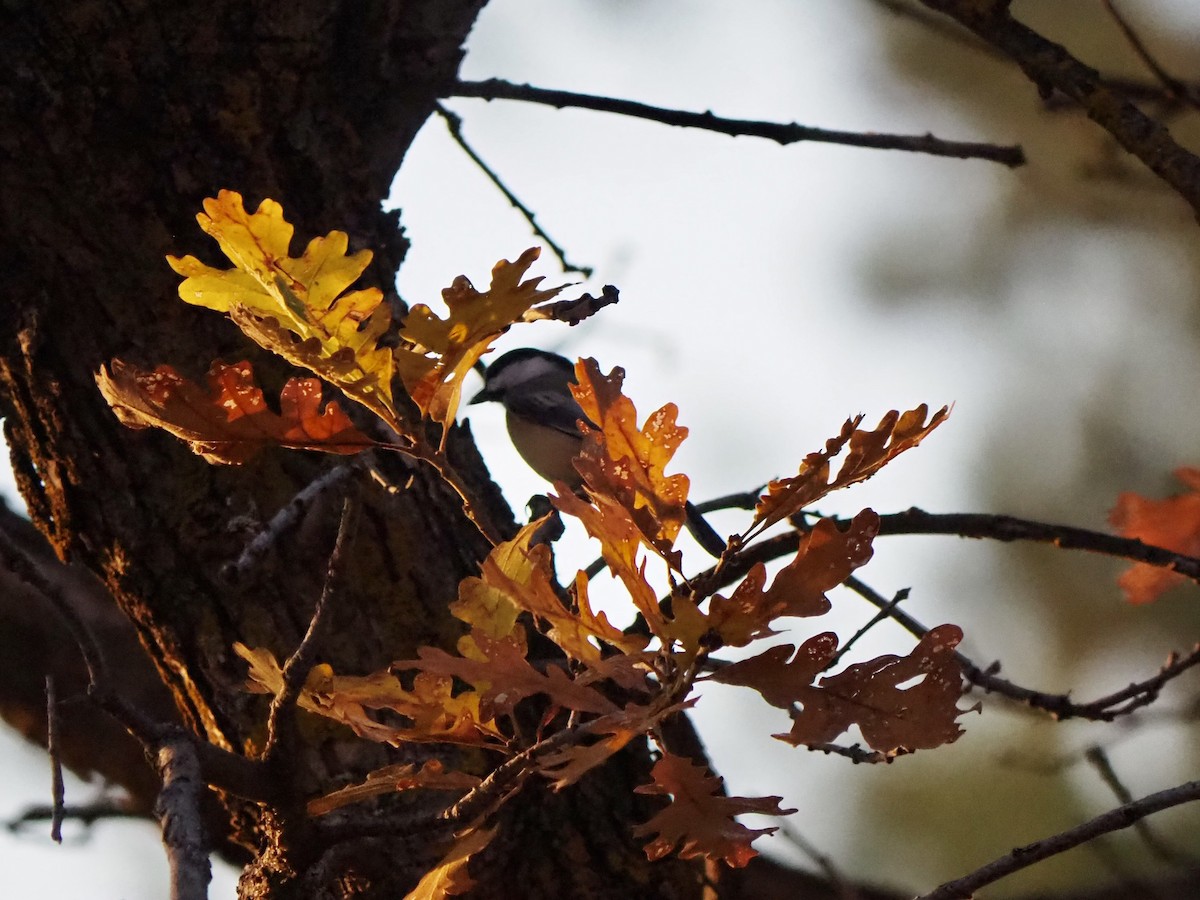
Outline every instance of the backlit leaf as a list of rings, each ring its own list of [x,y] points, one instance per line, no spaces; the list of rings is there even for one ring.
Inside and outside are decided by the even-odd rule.
[[[291,378],[280,392],[280,413],[272,412],[258,388],[249,361],[231,364],[215,361],[208,374],[208,390],[183,377],[169,365],[159,365],[152,373],[114,359],[108,369],[102,368],[96,377],[100,390],[122,423],[133,428],[158,427],[189,443],[194,452],[215,463],[243,464],[265,448],[279,446],[351,455],[378,443],[356,429],[336,402],[323,403],[320,380]]]
[[[497,829],[484,830],[473,828],[462,833],[451,848],[435,868],[426,874],[404,900],[443,900],[447,897],[460,896],[468,892],[475,884],[469,876],[467,866],[470,858],[485,848],[495,836]]]
[[[1109,518],[1110,522],[1123,537],[1132,538],[1188,556],[1200,556],[1200,468],[1182,467],[1175,471],[1176,478],[1189,488],[1188,492],[1161,500],[1151,500],[1131,492],[1121,492]],[[1117,579],[1129,603],[1142,604],[1152,602],[1163,592],[1185,580],[1185,576],[1164,568],[1137,562]]]
[[[305,807],[309,816],[319,816],[344,806],[382,794],[399,792],[418,788],[466,791],[477,786],[481,779],[476,776],[453,770],[447,771],[438,759],[427,760],[419,769],[415,764],[399,764],[387,766],[372,772],[362,781],[309,801]]]
[[[294,227],[283,218],[282,208],[276,201],[265,199],[253,214],[246,212],[241,194],[223,189],[217,197],[204,200],[204,211],[196,217],[202,229],[214,238],[235,267],[227,271],[207,266],[192,256],[167,258],[173,269],[185,278],[178,290],[183,301],[227,313],[249,338],[292,363],[309,369],[376,413],[397,431],[402,431],[390,388],[394,367],[391,349],[377,345],[390,323],[390,311],[379,289],[371,288],[344,293],[369,265],[373,254],[366,249],[347,256],[348,236],[338,230],[312,240],[300,257],[289,257]]]
[[[520,280],[540,254],[539,248],[531,248],[520,255],[514,263],[502,259],[493,267],[490,289],[478,292],[464,275],[460,275],[441,293],[450,314],[444,319],[424,304],[414,305],[404,320],[400,335],[406,343],[395,351],[397,369],[411,397],[423,414],[445,426],[454,420],[460,403],[463,380],[494,340],[525,315],[530,308],[557,295],[564,286],[539,290],[542,277]]]
[[[923,405],[902,414],[894,410],[887,413],[874,431],[859,429],[862,415],[848,420],[837,437],[829,439],[824,450],[807,455],[796,476],[772,481],[758,503],[751,532],[755,533],[798,512],[832,491],[865,480],[902,452],[915,446],[948,417],[949,407],[943,407],[927,420],[928,406]],[[848,450],[835,478],[829,479],[831,462],[848,445]]]

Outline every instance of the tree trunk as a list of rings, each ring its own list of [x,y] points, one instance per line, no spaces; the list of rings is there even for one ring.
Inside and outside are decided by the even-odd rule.
[[[230,585],[219,574],[255,532],[331,463],[315,454],[272,452],[241,468],[210,466],[167,435],[122,428],[95,388],[95,372],[115,356],[146,367],[165,362],[199,378],[213,359],[252,358],[268,392],[283,381],[284,366],[249,346],[229,321],[179,302],[164,254],[188,252],[217,262],[193,218],[203,199],[224,187],[280,201],[303,239],[337,228],[377,254],[367,278],[389,287],[406,249],[396,217],[379,208],[409,144],[458,69],[464,40],[484,0],[301,0],[287,4],[234,0],[163,4],[143,0],[11,1],[0,15],[0,240],[5,258],[0,270],[0,401],[18,482],[34,522],[60,555],[96,573],[137,634],[187,727],[217,746],[249,754],[262,745],[266,702],[243,692],[244,666],[231,650],[235,640],[288,656],[304,633],[326,569],[341,497],[318,504],[250,578]],[[365,673],[410,656],[419,644],[452,645],[459,628],[446,609],[460,579],[475,572],[488,547],[462,515],[457,498],[430,473],[389,458],[378,463],[400,491],[359,484],[363,509],[352,543],[351,580],[332,613],[334,625],[319,655],[341,673]],[[252,859],[241,886],[246,897],[401,897],[444,850],[444,836],[393,834],[379,827],[379,809],[369,804],[347,808],[334,831],[317,832],[297,810],[305,799],[386,763],[413,760],[418,752],[375,745],[305,720],[287,801],[272,809],[220,795],[225,823],[214,844],[243,847]],[[649,864],[628,830],[650,814],[631,786],[648,780],[644,749],[626,755],[558,797],[536,786],[504,813],[501,836],[472,870],[481,897],[699,897],[703,891],[701,867],[674,861]],[[512,517],[488,479],[465,429],[455,433],[451,448],[494,520],[512,528]],[[145,772],[129,772],[122,781],[145,792]],[[87,603],[111,603],[95,590]]]

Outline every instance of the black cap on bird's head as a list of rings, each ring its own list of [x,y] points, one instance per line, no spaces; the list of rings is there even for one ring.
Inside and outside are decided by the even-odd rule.
[[[561,383],[575,383],[574,366],[566,357],[546,351],[530,348],[520,348],[506,353],[487,366],[484,375],[484,387],[470,399],[469,404],[474,404],[491,401],[504,402],[508,392],[519,385],[526,385],[546,379]]]

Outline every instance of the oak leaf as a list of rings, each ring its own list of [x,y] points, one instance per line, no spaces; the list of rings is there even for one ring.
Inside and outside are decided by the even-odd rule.
[[[390,325],[390,311],[377,287],[344,293],[370,264],[372,253],[365,249],[347,256],[348,236],[339,230],[311,240],[301,257],[288,256],[294,231],[277,202],[266,198],[252,215],[246,212],[241,194],[223,189],[217,197],[204,200],[204,212],[196,216],[202,229],[216,240],[235,268],[227,270],[207,266],[192,256],[166,258],[173,269],[185,278],[178,290],[183,301],[227,313],[249,338],[296,365],[307,368],[380,416],[394,429],[403,431],[390,388],[395,366],[391,350],[377,344]]]
[[[750,844],[759,835],[774,833],[779,828],[750,829],[736,821],[735,816],[747,813],[781,816],[796,812],[779,808],[780,797],[745,798],[722,796],[722,779],[686,758],[665,753],[650,772],[654,783],[637,787],[636,793],[671,796],[671,803],[647,822],[634,829],[634,836],[657,835],[644,848],[649,860],[654,861],[665,856],[678,846],[681,859],[700,857],[723,860],[731,867],[744,867],[757,853]]]
[[[394,670],[416,669],[429,674],[459,678],[473,686],[479,694],[480,712],[488,719],[504,714],[510,714],[522,699],[543,693],[560,706],[580,711],[603,714],[613,712],[617,707],[594,688],[575,682],[560,666],[550,664],[544,674],[533,667],[525,657],[525,643],[511,635],[499,640],[491,638],[478,629],[459,642],[460,656],[454,656],[437,647],[418,647],[418,659],[397,661],[392,664]]]
[[[625,635],[608,621],[604,614],[593,612],[588,599],[586,577],[576,578],[575,611],[568,608],[554,588],[555,579],[550,548],[544,544],[530,545],[546,523],[545,517],[525,525],[513,539],[495,547],[481,566],[481,576],[465,578],[459,585],[459,600],[451,606],[451,613],[496,640],[513,633],[518,612],[524,609],[548,625],[547,636],[573,658],[591,666],[600,663],[600,646],[593,641],[601,641],[628,652],[637,652],[646,642]]]
[[[393,743],[427,741],[476,745],[504,739],[493,720],[480,712],[480,696],[472,691],[453,694],[453,679],[445,676],[418,674],[410,691],[393,675],[385,671],[363,676],[337,676],[326,663],[312,668],[296,702],[301,708],[346,725],[361,737],[378,742]],[[234,651],[249,663],[247,689],[257,693],[278,694],[283,685],[282,670],[272,653],[264,649],[251,649],[237,642]],[[388,709],[410,719],[411,727],[395,727],[379,723],[367,713],[367,709]]]
[[[869,561],[873,552],[871,543],[879,529],[879,516],[868,508],[855,516],[845,532],[840,531],[831,519],[822,519],[801,538],[795,558],[777,573],[770,587],[765,590],[766,568],[762,563],[756,564],[728,599],[718,594],[711,599],[708,617],[709,628],[727,645],[743,646],[755,639],[773,634],[769,624],[779,616],[800,617],[820,616],[829,611],[830,605],[824,593],[844,582],[854,570]]]
[[[209,369],[207,390],[182,376],[169,365],[159,365],[152,373],[115,359],[97,374],[97,386],[122,423],[133,428],[158,427],[189,443],[193,451],[213,463],[242,464],[266,448],[278,446],[352,455],[378,443],[356,429],[336,401],[323,402],[320,380],[291,378],[281,390],[279,414],[269,409],[248,361],[228,364],[216,360]]]
[[[438,759],[427,760],[419,769],[415,764],[399,764],[387,766],[371,772],[361,781],[309,801],[305,807],[309,816],[319,816],[344,806],[382,794],[421,788],[441,790],[469,790],[477,786],[482,781],[479,777],[455,770],[448,771]]]
[[[404,320],[400,334],[405,343],[394,352],[398,372],[411,397],[423,414],[445,426],[454,420],[460,403],[463,381],[494,340],[527,314],[532,306],[555,297],[565,286],[539,290],[542,277],[521,280],[528,268],[540,255],[539,248],[531,248],[520,255],[516,261],[501,260],[493,267],[490,288],[484,292],[477,291],[465,276],[460,275],[441,293],[450,314],[443,320],[425,304],[414,305]]]
[[[475,884],[468,874],[467,866],[471,857],[485,848],[494,837],[498,829],[483,830],[478,828],[471,828],[462,833],[436,867],[424,875],[416,886],[403,900],[443,900],[447,897],[460,896],[468,892]]]
[[[824,450],[809,454],[802,463],[797,475],[772,481],[757,505],[753,524],[748,536],[787,518],[834,490],[866,480],[897,455],[915,446],[948,417],[949,407],[943,407],[926,421],[928,407],[924,404],[902,414],[895,410],[888,411],[874,431],[860,429],[861,415],[846,421],[838,436],[829,440]],[[848,444],[848,450],[835,478],[829,479],[831,462]]]
[[[957,625],[942,625],[927,632],[907,657],[887,655],[852,666],[815,684],[814,679],[835,660],[838,636],[825,632],[807,640],[792,656],[793,645],[776,646],[753,658],[736,662],[712,675],[714,681],[751,687],[773,706],[791,710],[794,704],[792,732],[774,736],[792,745],[829,743],[853,724],[858,725],[867,744],[876,751],[892,753],[934,748],[955,741],[963,732],[956,719],[966,711],[956,705],[963,692],[962,671],[954,650],[963,637]],[[918,678],[919,682],[908,687],[899,686]]]
[[[1122,492],[1108,518],[1121,536],[1138,540],[1182,554],[1195,557],[1200,556],[1200,468],[1182,467],[1174,471],[1176,478],[1189,488],[1188,492],[1161,500],[1150,500],[1132,492]],[[1184,581],[1185,576],[1165,568],[1137,562],[1117,578],[1128,602],[1136,604],[1150,603],[1168,589]]]
[[[665,469],[687,433],[687,429],[676,425],[677,407],[670,403],[651,414],[639,429],[635,405],[621,391],[625,371],[618,367],[603,376],[595,359],[582,359],[576,365],[577,385],[572,385],[572,391],[589,421],[585,425],[588,436],[575,466],[583,477],[590,494],[615,499],[627,512],[647,543],[674,568],[680,568],[679,554],[671,548],[685,520],[689,480],[684,474],[665,475]]]

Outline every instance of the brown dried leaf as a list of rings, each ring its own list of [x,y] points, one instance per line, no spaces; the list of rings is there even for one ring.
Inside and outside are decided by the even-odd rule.
[[[657,835],[645,848],[648,859],[657,861],[679,846],[679,856],[685,859],[699,857],[724,860],[731,867],[744,867],[757,853],[750,844],[759,835],[775,833],[777,827],[750,829],[737,822],[734,817],[746,813],[781,816],[796,812],[779,808],[780,797],[747,798],[722,796],[722,780],[688,759],[665,753],[650,772],[655,782],[635,788],[637,793],[671,796],[671,803],[647,822],[634,829],[634,836]]]
[[[865,509],[854,518],[845,532],[839,531],[832,519],[822,519],[801,539],[795,558],[776,575],[769,589],[763,590],[766,579],[766,567],[760,563],[753,568],[728,599],[720,595],[712,597],[708,618],[709,626],[727,645],[744,646],[754,639],[775,633],[768,625],[779,616],[806,617],[824,615],[831,607],[824,593],[845,581],[854,570],[869,561],[873,552],[871,543],[879,528],[879,517],[873,510]]]
[[[477,786],[481,781],[479,777],[455,770],[447,771],[439,760],[430,759],[419,770],[415,764],[399,764],[387,766],[372,772],[362,781],[309,801],[306,806],[307,815],[317,817],[341,807],[382,794],[399,792],[419,788],[442,790],[469,790]]]
[[[748,686],[759,692],[771,705],[790,710],[795,703],[802,708],[793,714],[792,732],[774,736],[792,745],[829,743],[853,724],[858,725],[867,744],[874,750],[887,753],[928,749],[956,741],[963,731],[955,720],[966,711],[956,706],[963,692],[962,670],[954,652],[963,635],[956,625],[943,625],[929,631],[907,657],[887,655],[853,666],[814,685],[813,680],[835,658],[838,641],[833,633],[820,634],[806,641],[791,659],[792,645],[777,646],[755,657],[732,664],[711,676],[717,682]],[[919,683],[903,688],[898,686],[920,677]]]
[[[477,629],[461,641],[459,647],[462,656],[454,656],[438,648],[422,647],[418,649],[419,659],[396,661],[391,668],[399,670],[416,669],[429,674],[459,678],[471,685],[479,692],[481,713],[488,718],[511,713],[519,701],[536,694],[545,694],[560,706],[585,712],[604,714],[616,711],[615,705],[594,689],[576,682],[559,666],[549,665],[545,675],[533,668],[525,658],[525,643],[511,636],[496,641]]]
[[[847,421],[837,437],[829,440],[824,451],[808,454],[797,475],[771,482],[757,505],[753,526],[747,534],[756,533],[794,514],[834,490],[865,480],[902,452],[915,446],[948,417],[949,407],[943,407],[926,422],[928,407],[924,404],[902,414],[894,410],[884,415],[875,431],[860,430],[861,415]],[[831,460],[849,443],[849,449],[835,478],[829,478]]]
[[[297,701],[301,708],[346,725],[360,736],[373,741],[392,743],[423,741],[477,745],[505,739],[491,718],[481,714],[479,694],[465,691],[452,697],[453,679],[418,673],[411,691],[405,689],[394,675],[384,671],[365,676],[336,676],[328,665],[322,664],[313,668]],[[247,689],[257,693],[277,694],[283,686],[282,671],[270,650],[251,649],[237,642],[234,651],[250,664]],[[368,715],[367,708],[391,710],[411,720],[411,728],[397,728],[381,724]]]
[[[323,404],[320,380],[293,378],[286,383],[280,395],[280,414],[276,414],[267,405],[248,361],[231,364],[215,361],[208,372],[208,391],[164,364],[149,372],[115,359],[97,374],[98,388],[123,424],[133,428],[158,427],[189,443],[193,451],[213,463],[242,464],[266,448],[278,446],[352,455],[378,443],[356,429],[335,401]]]

